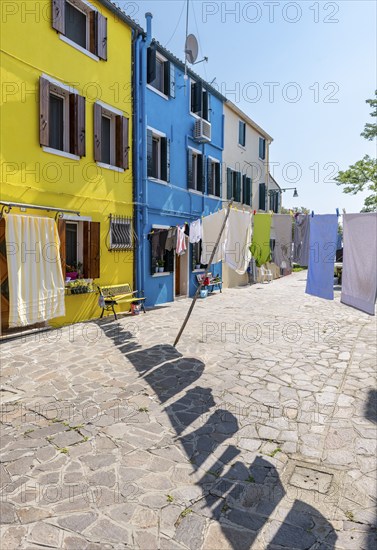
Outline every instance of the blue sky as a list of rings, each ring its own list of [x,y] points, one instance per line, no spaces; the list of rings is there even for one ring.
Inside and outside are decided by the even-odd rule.
[[[195,66],[194,70],[209,81],[213,80],[222,92],[275,138],[270,150],[273,173],[281,187],[298,187],[299,199],[293,199],[291,190],[283,193],[283,203],[286,207],[305,206],[319,213],[332,213],[337,207],[348,212],[358,212],[362,207],[365,193],[354,196],[346,195],[332,180],[339,169],[344,169],[367,154],[375,156],[375,143],[369,142],[360,136],[365,123],[371,120],[365,99],[373,97],[376,81],[376,5],[375,1],[347,0],[332,2],[304,1],[298,2],[214,1],[190,0],[189,31],[197,35],[200,46],[200,59],[206,55],[210,61]],[[154,0],[128,1],[117,2],[145,28],[144,12],[151,11],[153,15],[153,36],[179,57],[183,58],[185,31],[186,0]]]

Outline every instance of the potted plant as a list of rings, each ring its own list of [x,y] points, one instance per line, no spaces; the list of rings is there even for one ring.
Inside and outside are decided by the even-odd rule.
[[[164,260],[159,260],[157,263],[158,267],[158,271],[161,273],[164,272],[164,262],[165,264]]]
[[[197,263],[196,265],[195,263],[195,268],[196,270],[200,270],[201,269],[201,265]]]
[[[72,281],[77,279],[78,275],[78,271],[76,263],[71,265],[66,265],[66,278]]]

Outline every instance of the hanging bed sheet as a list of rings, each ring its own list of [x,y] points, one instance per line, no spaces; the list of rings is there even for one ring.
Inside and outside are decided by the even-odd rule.
[[[6,220],[6,234],[9,292],[9,327],[11,328],[36,324],[65,315],[65,292],[60,255],[60,244],[55,219],[9,214]]]

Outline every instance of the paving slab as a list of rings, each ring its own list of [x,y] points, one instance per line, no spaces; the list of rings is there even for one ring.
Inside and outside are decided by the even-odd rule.
[[[1,414],[1,549],[49,548],[107,550],[126,548],[152,550],[184,550],[371,549],[377,547],[375,501],[377,409],[376,374],[376,319],[340,304],[338,290],[332,302],[305,296],[306,272],[301,272],[267,284],[227,290],[198,302],[176,350],[172,344],[191,302],[187,298],[138,316],[111,317],[3,343],[0,349],[4,392]]]

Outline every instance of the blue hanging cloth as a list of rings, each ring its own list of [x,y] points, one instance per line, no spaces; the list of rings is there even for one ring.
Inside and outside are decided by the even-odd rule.
[[[306,293],[315,296],[330,300],[334,300],[334,293],[333,289],[334,279],[334,267],[337,243],[338,218],[336,214],[318,215],[310,218],[310,247],[308,273],[306,289]]]

